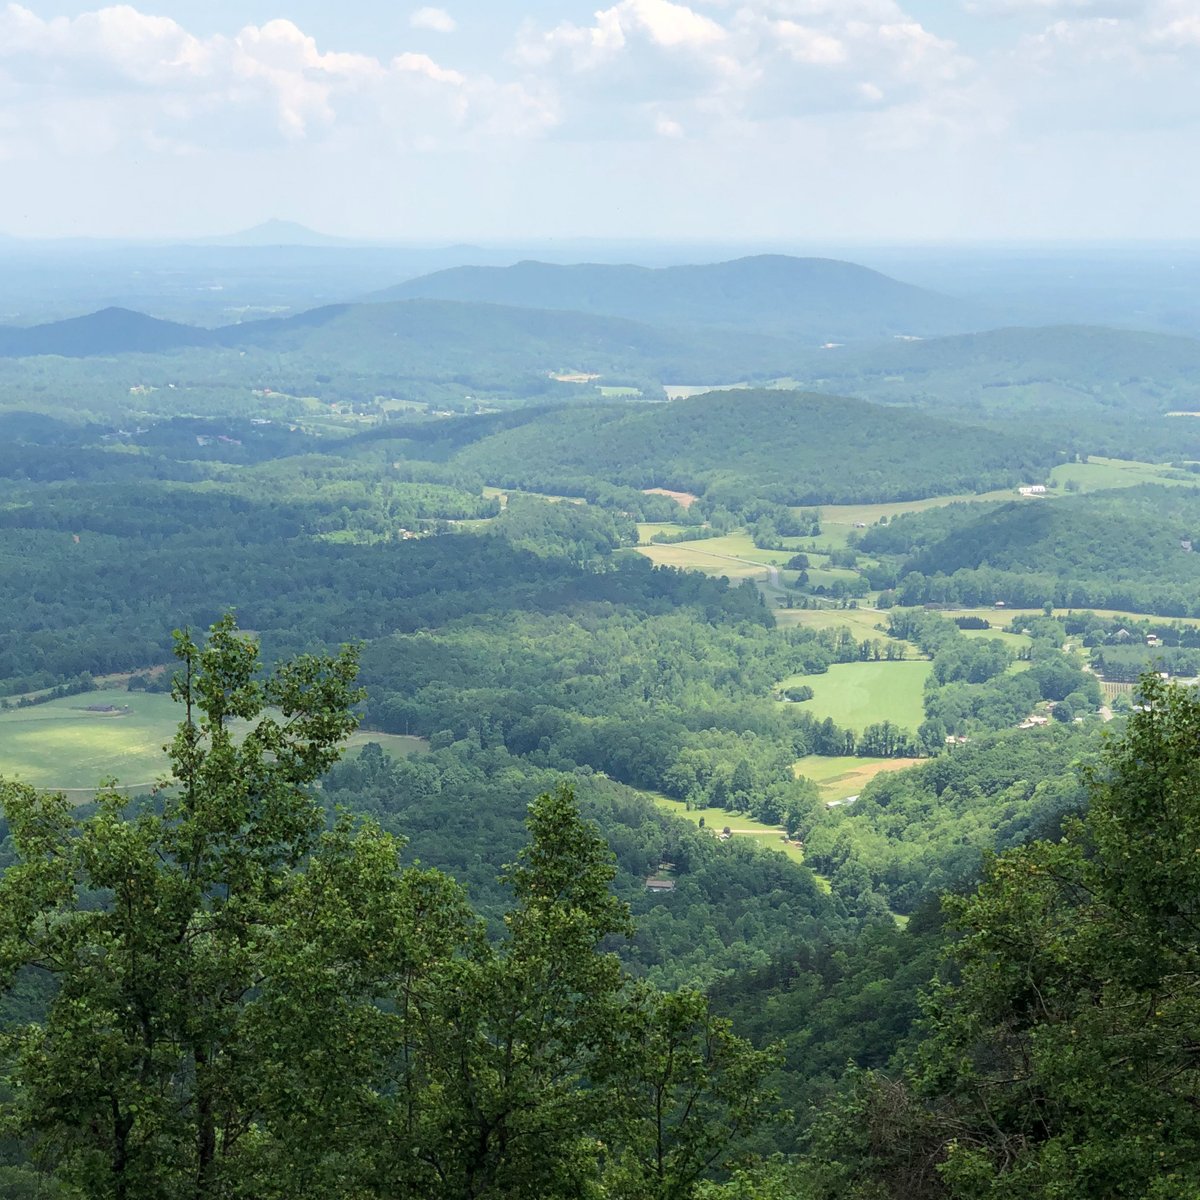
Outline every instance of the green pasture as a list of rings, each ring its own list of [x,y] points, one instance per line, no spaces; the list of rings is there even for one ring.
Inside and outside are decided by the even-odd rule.
[[[644,522],[638,524],[639,545],[643,546],[652,544],[653,535],[659,534],[674,535],[684,532],[688,527],[676,523],[664,522]]]
[[[851,583],[856,582],[860,577],[854,569],[813,566],[808,569],[808,590],[823,586],[827,588],[836,582]]]
[[[152,784],[167,769],[163,747],[173,737],[182,712],[168,695],[103,691],[59,699],[32,707],[0,713],[0,774],[38,787],[71,790],[93,789],[103,779],[117,778],[123,785],[134,787]],[[114,712],[96,711],[111,706]]]
[[[1016,653],[1032,647],[1032,639],[1028,636],[999,629],[988,629],[986,630],[962,630],[963,635],[970,638],[999,640]]]
[[[749,838],[765,848],[782,852],[795,861],[803,862],[803,848],[786,840],[781,827],[762,824],[743,814],[720,808],[689,809],[683,801],[675,800],[660,793],[647,792],[647,796],[663,811],[699,825],[703,818],[705,827],[718,834],[728,826],[734,838]]]
[[[941,615],[951,618],[962,616],[978,616],[998,624],[1007,624],[1019,618],[1024,620],[1043,615],[1040,608],[998,608],[989,607],[941,609]],[[1059,608],[1054,610],[1053,616],[1062,617],[1075,613],[1092,612],[1104,618],[1128,619],[1138,621],[1166,622],[1192,626],[1200,626],[1200,618],[1176,617],[1164,617],[1160,615],[1081,606],[1074,608]]]
[[[124,788],[148,787],[168,770],[164,747],[173,738],[183,710],[166,695],[106,690],[59,699],[40,705],[0,713],[0,775],[42,788],[89,793],[104,779],[116,779]],[[387,752],[400,756],[420,752],[426,747],[422,739],[361,731],[349,738],[348,749],[352,755],[369,741],[379,742]]]
[[[1102,458],[1090,458],[1087,463],[1066,463],[1052,469],[1050,482],[1058,489],[1064,490],[1068,481],[1074,481],[1079,492],[1089,492],[1135,486],[1144,483],[1175,484],[1197,486],[1197,477],[1162,464],[1153,464],[1139,461]]]
[[[832,608],[780,608],[775,610],[776,623],[783,628],[809,628],[817,630],[828,630],[849,629],[857,640],[887,639],[886,631],[888,619],[886,611],[868,607],[842,609]],[[905,642],[906,654],[911,658],[919,658],[919,651],[909,643]]]
[[[519,489],[506,489],[493,486],[484,486],[481,495],[488,499],[495,498],[500,501],[501,507],[505,507],[510,496],[516,495],[527,496],[557,502],[566,502],[585,506],[588,502],[583,498],[523,491]]]
[[[637,388],[628,386],[605,386],[601,385],[596,388],[604,398],[637,397],[642,395],[641,390]]]
[[[783,681],[781,687],[807,685],[813,689],[813,698],[804,703],[805,710],[822,719],[830,717],[837,725],[860,732],[870,725],[887,721],[914,732],[924,719],[923,699],[925,681],[933,665],[927,660],[895,662],[861,662],[832,665],[826,674],[794,677]]]
[[[755,546],[752,536],[745,532],[736,532],[713,538],[705,539],[696,545],[710,553],[742,558],[758,563],[780,565],[785,564],[795,551],[785,551],[765,550]]]
[[[820,505],[822,537],[817,540],[817,546],[834,548],[844,546],[848,536],[858,526],[870,527],[884,517],[890,519],[901,514],[919,512],[960,502],[1006,501],[1020,499],[1017,487],[984,492],[936,496],[915,500],[845,505]],[[1054,467],[1047,482],[1053,490],[1048,493],[1047,498],[1065,495],[1067,482],[1074,482],[1074,491],[1087,492],[1127,487],[1148,482],[1187,485],[1200,483],[1197,478],[1166,465],[1130,460],[1091,458],[1087,463],[1067,463]]]

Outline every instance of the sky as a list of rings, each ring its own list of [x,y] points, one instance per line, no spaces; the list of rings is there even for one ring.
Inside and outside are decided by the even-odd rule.
[[[446,0],[445,6],[374,0],[149,0],[109,7],[63,0],[0,1],[0,233],[22,237],[103,236],[185,237],[229,232],[278,216],[336,235],[418,242],[569,238],[707,240],[769,244],[1073,240],[1190,240],[1200,237],[1200,0],[615,0]]]

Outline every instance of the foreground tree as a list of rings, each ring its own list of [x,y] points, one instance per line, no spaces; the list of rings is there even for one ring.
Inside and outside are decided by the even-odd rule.
[[[529,846],[508,875],[515,899],[503,939],[490,943],[458,884],[437,872],[399,865],[402,843],[369,823],[327,819],[309,787],[331,766],[355,721],[355,653],[295,660],[262,677],[256,645],[226,619],[214,626],[204,647],[178,634],[176,694],[186,714],[170,749],[173,777],[158,806],[133,811],[115,791],[100,794],[94,815],[80,818],[65,799],[6,784],[2,796],[18,861],[0,879],[0,986],[35,977],[52,983],[44,1016],[7,1035],[0,1050],[10,1089],[2,1108],[7,1128],[85,1200],[462,1200],[566,1200],[588,1195],[686,1200],[731,1153],[766,1104],[762,1080],[771,1063],[710,1018],[699,995],[665,996],[630,981],[605,943],[629,930],[629,911],[612,896],[613,855],[564,786],[532,803]]]
[[[220,1164],[232,1156],[248,1126],[244,1102],[255,1066],[239,1056],[238,1045],[266,959],[264,932],[277,925],[297,868],[314,846],[323,818],[307,789],[335,760],[354,723],[356,654],[299,659],[260,679],[257,647],[226,618],[214,627],[204,647],[178,633],[175,651],[182,665],[173,690],[186,715],[170,748],[172,784],[161,792],[162,809],[127,815],[125,798],[109,790],[98,795],[95,815],[80,822],[66,798],[6,784],[2,800],[19,860],[0,880],[0,969],[6,982],[22,967],[53,975],[57,988],[44,1020],[8,1039],[17,1088],[9,1118],[42,1155],[55,1157],[62,1175],[93,1197],[208,1196],[218,1195]]]
[[[849,1136],[831,1137],[842,1168],[824,1173],[840,1185],[812,1195],[916,1197],[950,1196],[973,1200],[1189,1200],[1200,1194],[1200,698],[1150,676],[1141,682],[1142,703],[1090,779],[1090,810],[1056,842],[1040,841],[990,860],[976,893],[945,899],[951,933],[947,982],[932,989],[920,1060],[903,1084],[860,1073],[840,1119]]]

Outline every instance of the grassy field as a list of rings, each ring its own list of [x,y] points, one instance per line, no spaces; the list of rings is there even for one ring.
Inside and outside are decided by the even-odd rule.
[[[996,628],[985,630],[962,630],[963,635],[970,638],[999,640],[1015,652],[1027,649],[1032,645],[1032,639],[1025,635],[1009,632]]]
[[[656,534],[668,534],[672,535],[686,531],[687,527],[679,524],[666,522],[644,522],[638,524],[639,545],[643,546],[650,545],[652,537]]]
[[[744,531],[711,538],[695,543],[696,549],[702,549],[710,553],[742,558],[758,563],[776,565],[781,565],[790,559],[792,552],[784,551],[764,550],[755,546],[752,536]]]
[[[725,576],[734,581],[750,578],[765,582],[770,576],[769,567],[783,565],[791,556],[790,552],[762,550],[754,546],[752,538],[747,534],[742,533],[690,542],[662,545],[642,545],[637,550],[656,564],[696,570],[714,576]]]
[[[797,676],[785,681],[781,686],[806,684],[813,689],[813,698],[805,703],[805,710],[822,719],[830,716],[837,725],[860,732],[869,725],[887,720],[914,733],[924,718],[923,702],[924,684],[932,665],[929,661],[835,663],[825,675]]]
[[[565,502],[580,505],[586,505],[587,501],[583,498],[531,492],[524,492],[517,489],[503,489],[492,486],[485,486],[482,490],[482,496],[489,499],[494,498],[499,499],[502,508],[506,506],[510,495],[522,495],[557,502]]]
[[[948,618],[963,616],[977,616],[997,624],[1006,625],[1017,618],[1026,619],[1042,615],[1042,609],[1032,609],[982,607],[942,610],[942,614]],[[1165,617],[1149,614],[1107,609],[1082,607],[1054,609],[1054,615],[1059,618],[1072,613],[1092,612],[1101,617],[1159,622],[1167,622],[1196,627],[1200,625],[1200,618],[1176,617]]]
[[[1073,482],[1075,491],[1086,492],[1134,486],[1146,482],[1187,484],[1196,485],[1196,477],[1184,474],[1165,465],[1129,460],[1092,458],[1086,463],[1067,463],[1053,468],[1047,481],[1054,490],[1048,494],[1048,498],[1065,495],[1067,482]],[[869,527],[885,516],[889,519],[904,513],[918,512],[959,502],[1011,501],[1020,498],[1015,487],[976,494],[972,493],[937,496],[923,499],[870,504],[820,506],[822,533],[818,546],[844,546],[849,533],[860,525]]]
[[[1054,468],[1051,474],[1051,484],[1062,490],[1072,480],[1080,493],[1133,486],[1144,483],[1177,484],[1195,486],[1198,478],[1174,469],[1167,465],[1154,464],[1137,461],[1101,458],[1090,458],[1087,463],[1067,463]]]
[[[103,690],[66,698],[29,708],[0,713],[0,774],[41,788],[90,793],[102,779],[115,778],[125,787],[136,788],[152,784],[167,768],[163,747],[174,735],[182,709],[166,695]],[[404,755],[423,751],[425,745],[421,739],[359,731],[348,742],[351,755],[371,740],[378,742],[390,753]]]
[[[733,836],[749,838],[765,848],[781,852],[798,862],[803,862],[803,851],[801,847],[785,840],[783,828],[769,826],[753,820],[746,815],[719,808],[693,809],[689,810],[684,803],[658,793],[648,792],[647,796],[664,811],[699,825],[703,818],[705,827],[718,833],[726,827],[730,829]]]
[[[744,390],[750,387],[750,383],[740,382],[735,383],[696,385],[675,385],[663,384],[663,390],[669,400],[683,399],[713,391]]]
[[[881,759],[853,757],[824,757],[812,755],[797,761],[793,767],[797,775],[806,777],[817,784],[823,801],[843,800],[860,792],[865,784],[881,773],[904,769],[925,760],[906,758]]]
[[[699,571],[712,576],[725,576],[734,582],[746,579],[766,579],[767,573],[765,566],[736,561],[729,558],[705,552],[697,548],[701,543],[639,546],[638,551],[658,566],[668,566]]]

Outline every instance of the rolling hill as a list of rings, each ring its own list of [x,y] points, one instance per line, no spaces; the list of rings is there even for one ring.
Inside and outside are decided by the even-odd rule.
[[[199,346],[212,344],[212,335],[206,330],[158,319],[123,308],[111,307],[87,315],[29,327],[0,327],[0,357],[29,357],[45,355],[84,357],[129,353],[153,353],[186,346]]]
[[[502,485],[578,495],[581,479],[642,488],[662,486],[694,492],[733,505],[758,497],[789,505],[906,499],[956,492],[982,491],[1042,476],[1054,459],[1053,453],[1034,439],[955,424],[929,415],[832,396],[770,390],[741,390],[709,393],[664,405],[602,405],[548,411],[521,425],[485,436],[457,454],[455,461]]]
[[[789,336],[821,344],[833,340],[954,332],[987,326],[986,317],[960,301],[912,286],[855,264],[835,260],[764,255],[715,264],[658,268],[596,264],[564,266],[528,261],[509,267],[459,267],[407,281],[374,296],[373,300],[424,299],[457,300],[618,316],[658,325],[744,329]]]
[[[878,401],[915,405],[959,419],[1011,428],[1014,422],[1035,421],[1039,429],[1082,452],[1137,458],[1172,458],[1200,456],[1200,425],[1166,417],[1167,412],[1200,410],[1200,339],[1091,326],[1050,326],[1034,328],[1006,328],[966,335],[806,354],[799,376],[808,387]]]
[[[215,333],[221,344],[240,347],[261,346],[319,356],[355,356],[361,361],[382,357],[395,366],[428,368],[439,365],[465,377],[477,375],[483,361],[496,369],[598,373],[643,371],[665,380],[736,380],[752,374],[760,378],[785,373],[796,354],[783,340],[750,333],[701,334],[653,327],[628,320],[584,314],[447,301],[411,300],[385,303],[330,306],[288,318],[227,327]]]
[[[296,365],[318,370],[330,365],[371,372],[386,372],[397,378],[442,378],[482,387],[493,376],[547,377],[553,373],[617,376],[642,380],[717,383],[786,375],[797,354],[784,340],[747,332],[702,333],[656,328],[626,320],[576,313],[507,308],[501,306],[418,300],[387,303],[324,306],[292,317],[252,321],[210,330],[163,321],[123,309],[108,309],[87,316],[25,328],[0,328],[0,357],[28,357],[51,354],[69,357],[113,356],[130,353],[152,354],[185,348],[258,351],[291,357]]]
[[[900,516],[885,526],[873,527],[863,539],[863,548],[872,552],[903,555],[903,569],[929,575],[989,567],[998,571],[1037,572],[1072,579],[1132,580],[1137,581],[1200,580],[1200,556],[1183,547],[1200,543],[1200,486],[1164,487],[1150,484],[1114,492],[1102,492],[1047,501],[1022,500],[994,505],[964,504]]]

